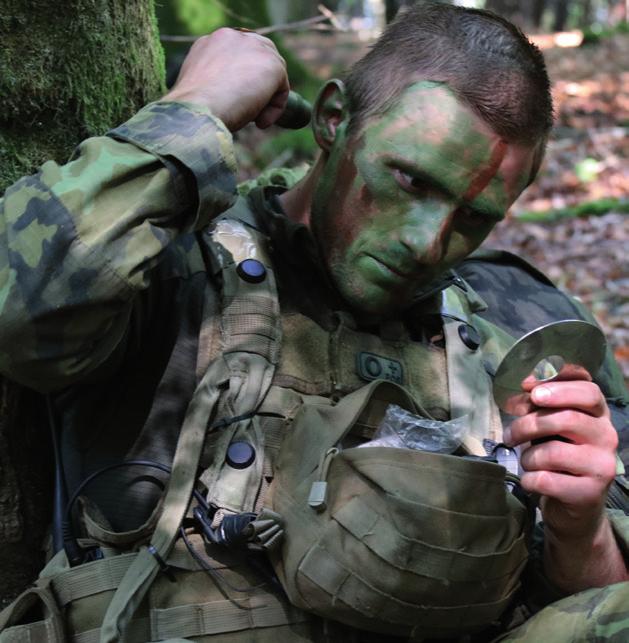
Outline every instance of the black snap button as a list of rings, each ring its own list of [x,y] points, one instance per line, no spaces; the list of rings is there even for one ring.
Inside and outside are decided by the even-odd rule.
[[[245,259],[237,265],[236,271],[240,278],[249,283],[261,283],[266,278],[266,268],[261,262],[255,259]]]
[[[468,324],[461,324],[458,328],[458,332],[461,339],[467,348],[473,351],[477,350],[480,346],[481,340],[480,336],[477,330],[472,326]]]
[[[256,454],[252,445],[247,442],[241,441],[231,442],[228,448],[226,456],[226,463],[233,468],[238,469],[244,469],[250,466],[254,462]]]

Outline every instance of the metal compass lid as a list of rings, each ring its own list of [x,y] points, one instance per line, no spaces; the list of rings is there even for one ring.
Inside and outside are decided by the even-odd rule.
[[[495,400],[500,409],[513,415],[522,415],[531,409],[530,395],[523,388],[530,391],[537,383],[559,379],[564,380],[589,378],[587,374],[593,377],[600,367],[604,358],[606,347],[605,337],[600,329],[591,323],[579,320],[563,320],[542,326],[521,337],[510,349],[501,362],[496,372],[493,385],[493,392]]]

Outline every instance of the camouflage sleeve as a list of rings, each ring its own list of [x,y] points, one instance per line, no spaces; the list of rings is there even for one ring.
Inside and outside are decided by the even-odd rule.
[[[22,179],[8,189],[0,202],[0,373],[38,390],[56,390],[76,381],[103,362],[125,334],[135,294],[151,284],[151,271],[167,246],[179,233],[203,227],[210,219],[231,206],[235,199],[235,166],[230,134],[222,124],[201,108],[179,103],[152,103],[106,137],[88,139],[82,143],[66,166],[47,161],[36,175]]]
[[[521,580],[523,587],[523,597],[530,610],[534,613],[542,609],[551,603],[562,599],[570,595],[570,594],[556,587],[545,575],[543,561],[544,537],[543,522],[535,524],[530,543],[530,558]],[[629,565],[629,516],[618,510],[608,508],[606,511],[619,547],[626,561]]]

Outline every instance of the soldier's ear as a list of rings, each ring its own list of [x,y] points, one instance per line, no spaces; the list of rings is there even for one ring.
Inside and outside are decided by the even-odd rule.
[[[315,139],[320,148],[325,151],[329,151],[335,139],[338,126],[347,118],[346,92],[343,82],[337,79],[328,80],[320,91],[314,104],[311,123]]]

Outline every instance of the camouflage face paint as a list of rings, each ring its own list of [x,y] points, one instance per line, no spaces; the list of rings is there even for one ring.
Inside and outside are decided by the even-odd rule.
[[[431,281],[476,249],[526,185],[533,157],[533,149],[507,144],[456,98],[444,84],[422,81],[408,87],[393,106],[382,115],[368,120],[359,135],[349,140],[341,124],[315,194],[311,215],[311,227],[334,283],[346,301],[357,310],[378,315],[393,314],[408,303],[417,288]]]

